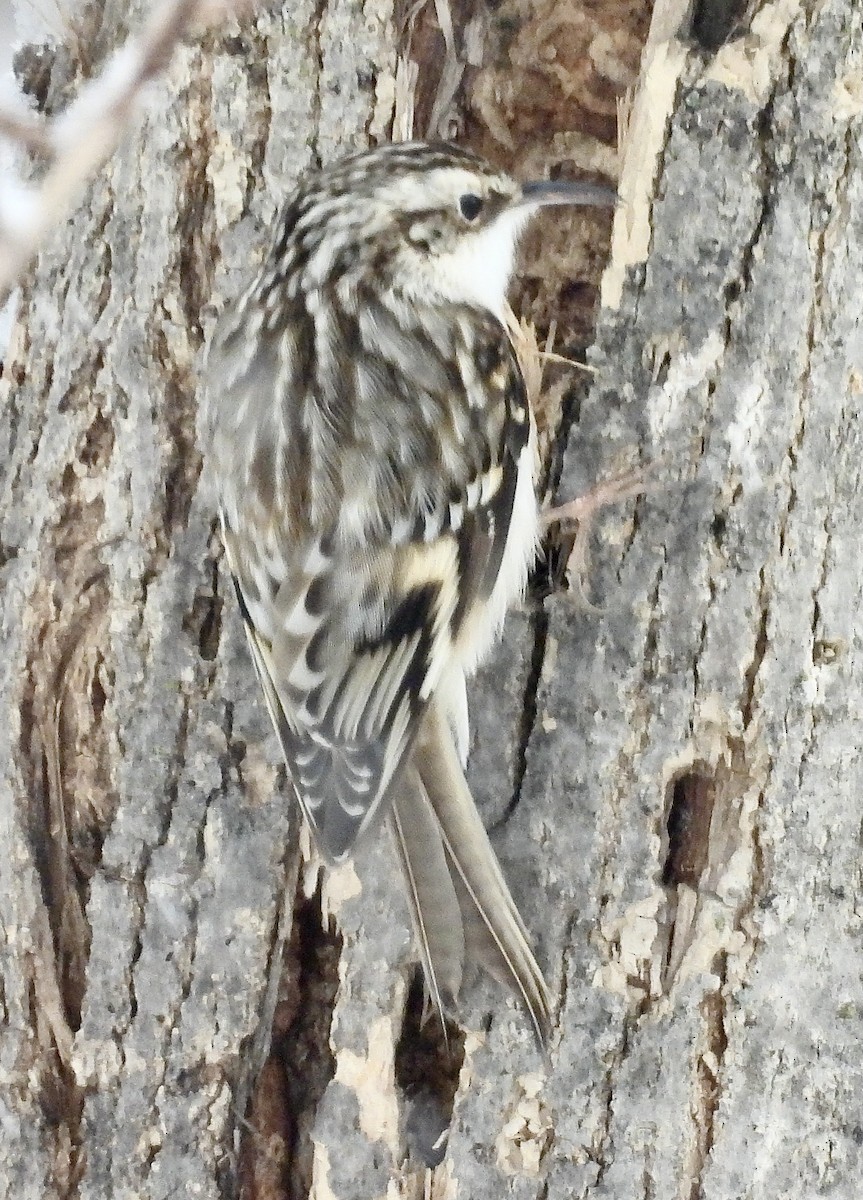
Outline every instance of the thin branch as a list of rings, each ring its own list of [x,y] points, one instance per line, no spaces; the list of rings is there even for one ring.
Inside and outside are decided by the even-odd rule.
[[[34,114],[26,111],[16,112],[9,109],[0,109],[0,137],[16,142],[31,152],[42,155],[48,155],[51,151],[51,140],[47,132],[45,123]]]
[[[196,20],[212,22],[251,7],[248,0],[168,0],[157,8],[139,35],[132,38],[110,61],[100,76],[86,85],[68,109],[48,124],[31,123],[15,113],[0,112],[0,133],[10,136],[26,148],[51,155],[53,160],[39,185],[32,187],[15,178],[8,179],[0,192],[0,298],[16,283],[49,231],[62,220],[85,185],[116,149],[138,106],[144,88],[167,67],[174,50]]]

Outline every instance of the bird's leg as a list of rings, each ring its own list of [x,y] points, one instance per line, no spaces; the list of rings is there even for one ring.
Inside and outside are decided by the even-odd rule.
[[[654,476],[665,463],[663,458],[601,481],[579,497],[548,509],[541,514],[541,527],[544,534],[553,526],[558,526],[563,540],[573,539],[561,574],[577,581],[577,590],[585,598],[585,582],[588,570],[588,552],[590,531],[595,517],[604,507],[637,497],[657,489],[660,485]]]

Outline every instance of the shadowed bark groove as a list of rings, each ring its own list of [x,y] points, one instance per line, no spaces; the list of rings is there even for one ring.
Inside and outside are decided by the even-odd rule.
[[[269,1054],[257,1080],[251,1099],[241,1148],[243,1196],[248,1200],[284,1194],[292,1200],[308,1197],[313,1179],[313,1145],[310,1136],[316,1109],[334,1073],[335,1063],[329,1044],[333,1007],[337,989],[341,939],[332,927],[323,927],[320,888],[308,899],[299,894],[294,905],[291,939],[283,958]]]
[[[464,1035],[451,1020],[443,1030],[436,1013],[430,1011],[422,971],[417,968],[408,991],[402,1028],[396,1050],[394,1066],[396,1087],[402,1092],[405,1111],[405,1137],[407,1149],[413,1160],[435,1168],[444,1158],[454,1099],[459,1085],[459,1077],[464,1058]]]

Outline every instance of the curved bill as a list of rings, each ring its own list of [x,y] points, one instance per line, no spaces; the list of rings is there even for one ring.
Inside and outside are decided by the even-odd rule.
[[[523,205],[534,206],[567,205],[614,207],[618,201],[617,192],[612,188],[597,184],[563,180],[532,181],[522,186],[521,196],[514,201],[517,208]]]

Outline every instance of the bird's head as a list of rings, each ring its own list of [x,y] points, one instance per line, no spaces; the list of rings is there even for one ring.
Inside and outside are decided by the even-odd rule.
[[[587,183],[548,181],[520,184],[469,151],[446,144],[396,143],[351,156],[306,179],[288,203],[274,245],[275,255],[303,272],[305,291],[334,284],[347,290],[368,281],[400,291],[408,300],[478,305],[501,315],[518,238],[530,218],[544,205],[613,205],[616,197],[611,189]]]

